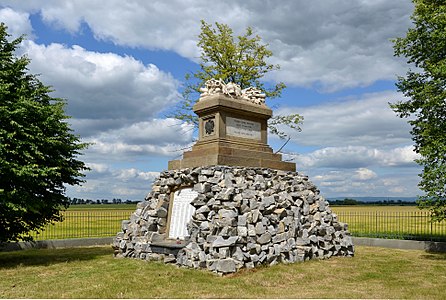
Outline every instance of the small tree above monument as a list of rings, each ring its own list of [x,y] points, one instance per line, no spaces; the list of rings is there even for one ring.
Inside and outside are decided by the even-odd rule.
[[[194,73],[190,73],[186,74],[186,84],[183,93],[183,98],[178,108],[171,116],[186,122],[198,125],[198,119],[192,111],[192,108],[199,98],[200,89],[204,88],[207,82],[212,79],[219,81],[225,84],[233,83],[239,86],[242,90],[251,87],[258,89],[269,98],[275,98],[280,97],[282,91],[285,87],[285,84],[281,82],[271,88],[267,88],[261,80],[267,73],[279,69],[279,65],[268,64],[266,61],[272,54],[267,44],[262,44],[259,36],[254,34],[251,27],[247,28],[245,34],[236,38],[233,37],[233,30],[227,25],[215,22],[216,28],[202,20],[198,44],[201,50],[200,61],[200,70]],[[285,125],[293,129],[300,131],[300,124],[302,123],[303,117],[298,114],[293,114],[284,116],[278,115],[272,117],[268,124],[269,130],[283,139],[287,135],[277,127],[279,125]]]

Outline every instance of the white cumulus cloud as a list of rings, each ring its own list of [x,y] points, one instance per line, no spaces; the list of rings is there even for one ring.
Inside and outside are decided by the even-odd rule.
[[[416,165],[414,160],[419,157],[413,150],[413,146],[408,146],[400,148],[384,149],[368,148],[364,146],[346,146],[344,147],[328,147],[316,150],[315,151],[297,156],[297,164],[303,168],[317,167],[344,168],[357,168],[371,166],[394,167],[412,167]]]
[[[247,26],[252,26],[270,47],[274,54],[271,61],[282,66],[281,71],[274,74],[269,78],[276,81],[282,80],[291,85],[313,86],[326,91],[338,90],[350,87],[364,86],[381,79],[393,79],[396,73],[404,72],[404,64],[399,60],[394,58],[391,39],[403,35],[410,25],[410,15],[414,6],[409,1],[401,0],[385,1],[381,0],[365,1],[348,0],[326,1],[322,0],[308,1],[301,0],[267,1],[219,1],[210,3],[203,0],[179,1],[126,1],[110,0],[105,7],[103,1],[83,0],[71,1],[67,0],[51,1],[46,0],[20,1],[5,0],[2,4],[31,13],[39,13],[47,23],[75,34],[81,29],[81,24],[89,25],[96,39],[110,41],[121,46],[140,47],[151,49],[172,50],[189,59],[196,60],[199,54],[196,44],[200,28],[200,20],[203,19],[210,23],[216,21],[227,24],[233,28],[236,35],[242,34]]]
[[[74,197],[88,198],[93,200],[107,198],[120,198],[123,200],[143,200],[145,195],[147,194],[153,181],[159,176],[159,172],[146,171],[135,168],[115,168],[106,164],[89,163],[88,166],[92,169],[86,173],[86,182],[80,186],[69,186],[68,189],[73,196]]]
[[[320,188],[322,195],[328,195],[332,197],[379,196],[386,196],[390,197],[395,196],[412,196],[417,195],[418,191],[417,186],[418,179],[412,175],[412,172],[405,172],[391,173],[385,172],[382,174],[378,175],[378,168],[373,169],[365,168],[358,168],[356,169],[324,170],[325,169],[313,169],[309,171],[310,179]]]
[[[360,146],[367,145],[380,148],[385,146],[411,143],[410,128],[405,119],[400,119],[396,115],[390,108],[388,103],[401,100],[403,96],[395,92],[388,91],[355,96],[354,98],[334,99],[322,104],[306,107],[299,107],[297,102],[295,107],[281,107],[274,112],[279,115],[294,113],[298,113],[305,117],[301,133],[292,132],[284,128],[297,144],[308,146],[343,146],[347,145],[354,146]]]
[[[12,40],[13,39],[17,38],[24,34],[29,38],[33,37],[32,31],[33,32],[31,23],[29,20],[29,14],[25,12],[16,11],[8,7],[5,8],[0,8],[0,23],[5,23],[8,27],[7,31],[11,36]]]
[[[373,179],[378,177],[376,173],[373,171],[369,169],[365,168],[360,168],[354,172],[356,173],[355,176],[356,178],[362,181]]]
[[[31,59],[30,69],[34,73],[42,74],[40,78],[46,84],[56,87],[55,95],[68,99],[68,113],[75,118],[91,120],[106,119],[115,119],[118,124],[123,120],[140,121],[154,116],[158,112],[179,100],[179,95],[177,91],[178,83],[171,75],[161,71],[153,64],[145,65],[141,62],[129,56],[122,56],[112,53],[101,53],[90,51],[78,46],[68,48],[61,44],[39,45],[31,41],[24,46],[23,50]]]

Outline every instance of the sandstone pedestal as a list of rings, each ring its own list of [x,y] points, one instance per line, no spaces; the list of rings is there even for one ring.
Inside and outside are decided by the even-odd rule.
[[[264,103],[258,104],[240,99],[235,99],[223,94],[215,94],[200,98],[193,108],[199,119],[199,139],[192,149],[183,153],[183,159],[170,161],[167,168],[170,170],[204,166],[219,165],[261,167],[287,171],[296,171],[295,163],[283,162],[281,154],[274,153],[267,143],[267,121],[272,115],[272,111]]]

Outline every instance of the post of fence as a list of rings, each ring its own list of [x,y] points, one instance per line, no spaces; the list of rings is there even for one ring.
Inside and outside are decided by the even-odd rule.
[[[87,211],[87,224],[86,222],[87,230],[87,235],[89,238],[91,233],[90,230],[91,232],[90,227],[90,211]]]
[[[378,233],[378,211],[375,211],[375,235],[379,234]]]
[[[432,241],[433,239],[433,224],[431,216],[430,217],[429,221],[430,223],[430,235]]]

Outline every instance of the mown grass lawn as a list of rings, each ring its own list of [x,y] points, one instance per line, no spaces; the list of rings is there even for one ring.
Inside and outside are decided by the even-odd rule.
[[[327,260],[266,267],[248,271],[242,271],[234,275],[219,277],[207,271],[186,269],[160,263],[128,259],[113,259],[111,247],[102,247],[43,250],[30,250],[14,252],[0,253],[0,298],[398,298],[421,299],[446,299],[446,254],[428,253],[422,251],[400,250],[358,246],[355,258],[346,258],[338,257]]]

